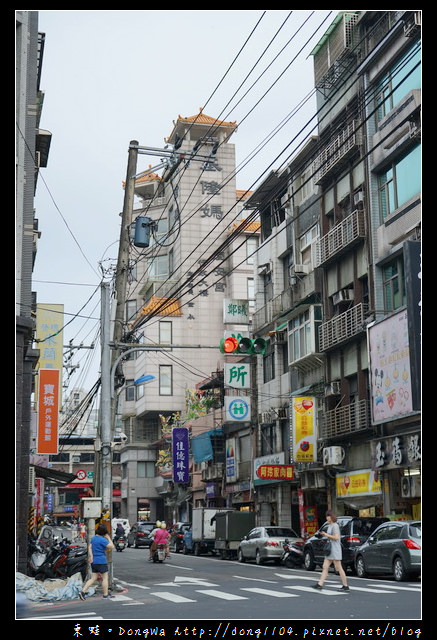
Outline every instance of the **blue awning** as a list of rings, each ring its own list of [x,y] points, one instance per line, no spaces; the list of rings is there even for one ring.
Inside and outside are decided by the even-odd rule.
[[[211,439],[212,436],[217,435],[222,435],[223,433],[222,429],[215,429],[203,433],[198,435],[191,438],[191,447],[195,463],[199,463],[203,461],[213,460],[213,449]]]

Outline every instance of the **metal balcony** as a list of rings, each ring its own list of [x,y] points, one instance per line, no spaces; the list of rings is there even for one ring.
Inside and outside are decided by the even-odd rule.
[[[312,169],[315,184],[319,183],[334,169],[338,169],[342,165],[342,161],[348,159],[352,152],[362,143],[361,122],[358,120],[352,120],[346,128],[342,130],[338,136],[331,141],[331,142],[313,162]]]
[[[366,233],[365,218],[365,213],[361,210],[355,210],[340,223],[332,229],[317,242],[316,254],[317,258],[317,266],[324,265],[337,258],[343,253],[365,238]]]
[[[319,331],[319,347],[322,352],[336,347],[342,343],[351,339],[365,330],[365,320],[368,309],[368,305],[360,303],[345,312],[335,316],[330,320],[321,325]]]
[[[345,406],[340,406],[333,410],[325,412],[323,418],[322,431],[322,438],[327,439],[341,436],[345,436],[371,428],[370,405],[369,400],[362,400]]]
[[[206,482],[221,479],[223,478],[225,470],[224,463],[216,462],[218,463],[213,463],[202,470],[202,481]]]

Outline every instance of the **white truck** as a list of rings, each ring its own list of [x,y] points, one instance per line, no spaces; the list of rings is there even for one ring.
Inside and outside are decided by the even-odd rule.
[[[228,511],[230,510],[226,508],[215,508],[199,507],[192,510],[192,525],[191,529],[192,533],[192,550],[195,555],[200,555],[210,552],[214,554],[215,552],[215,539],[216,525],[214,517],[217,512]]]

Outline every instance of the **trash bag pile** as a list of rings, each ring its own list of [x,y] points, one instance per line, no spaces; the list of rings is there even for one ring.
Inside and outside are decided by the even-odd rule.
[[[16,593],[20,592],[24,594],[29,601],[50,601],[69,600],[76,599],[83,586],[83,581],[80,572],[66,579],[47,579],[43,582],[18,572],[16,574]],[[91,587],[87,592],[90,596],[95,592],[95,588]]]

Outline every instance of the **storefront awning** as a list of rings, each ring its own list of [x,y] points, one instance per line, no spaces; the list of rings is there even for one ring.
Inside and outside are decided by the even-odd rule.
[[[44,479],[51,484],[60,485],[65,485],[73,482],[76,478],[76,474],[72,474],[51,468],[48,468],[37,465],[30,465],[35,467],[35,471],[36,477]]]
[[[222,435],[224,434],[221,428],[208,431],[191,438],[191,447],[195,463],[199,463],[203,461],[213,460],[213,448],[211,440],[211,436]]]

